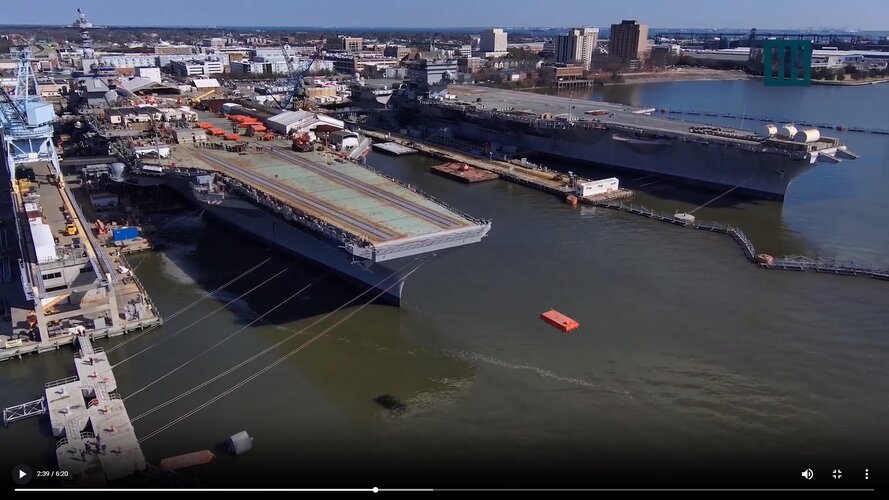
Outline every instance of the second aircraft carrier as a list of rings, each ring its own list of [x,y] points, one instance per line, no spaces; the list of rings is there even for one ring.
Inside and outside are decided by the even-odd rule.
[[[837,163],[845,159],[857,158],[839,139],[822,136],[817,129],[797,127],[792,124],[769,124],[758,132],[686,122],[651,115],[655,109],[474,86],[450,85],[447,89],[434,92],[402,92],[395,101],[401,122],[419,124],[438,131],[446,129],[455,137],[467,139],[481,147],[488,147],[491,152],[535,152],[571,160],[579,160],[617,169],[673,177],[689,183],[765,198],[782,200],[792,180],[820,163]]]

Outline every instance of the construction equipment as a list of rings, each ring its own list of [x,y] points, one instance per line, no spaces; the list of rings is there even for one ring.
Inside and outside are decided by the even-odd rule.
[[[291,110],[294,103],[304,100],[306,93],[304,81],[304,76],[310,71],[316,60],[323,56],[324,37],[322,36],[319,43],[306,66],[297,69],[289,52],[290,46],[285,44],[282,50],[288,70],[288,79],[284,86],[289,89],[280,102],[281,108],[286,111]]]
[[[191,103],[194,104],[198,104],[202,100],[207,97],[216,93],[216,89],[214,89],[191,99]]]
[[[292,148],[294,151],[307,152],[311,151],[312,149],[311,141],[309,135],[304,132],[293,138],[292,144]]]

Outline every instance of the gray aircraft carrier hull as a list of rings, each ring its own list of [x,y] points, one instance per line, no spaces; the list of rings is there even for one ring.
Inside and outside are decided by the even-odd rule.
[[[331,270],[359,286],[375,288],[373,292],[369,292],[364,298],[365,302],[378,293],[383,292],[380,299],[392,305],[400,305],[404,281],[400,281],[409,270],[411,258],[388,261],[384,264],[355,259],[334,244],[328,239],[312,234],[257,207],[237,208],[221,205],[205,205],[205,215],[243,233],[253,236],[286,252]]]
[[[632,142],[615,138],[625,137],[622,133],[605,130],[574,130],[554,131],[550,138],[523,133],[512,135],[490,130],[476,124],[464,123],[460,131],[471,137],[480,137],[485,141],[511,145],[520,150],[529,150],[570,160],[579,160],[625,171],[667,176],[698,185],[721,190],[733,189],[738,193],[762,198],[782,200],[790,184],[795,178],[814,167],[808,160],[794,159],[778,154],[755,153],[751,151],[715,142],[694,142],[675,139],[664,139],[648,142]]]
[[[587,129],[495,130],[483,124],[469,121],[451,122],[441,119],[440,124],[452,127],[457,136],[482,144],[488,143],[521,151],[528,151],[570,160],[605,166],[612,169],[643,174],[656,174],[681,180],[687,183],[720,190],[732,190],[737,193],[765,199],[783,200],[788,187],[793,179],[816,166],[807,159],[796,159],[777,153],[760,153],[718,142],[683,140],[679,138],[662,138],[648,141],[629,138],[624,132],[605,129]]]
[[[400,93],[394,100],[395,115],[402,126],[420,126],[419,134],[411,134],[429,140],[454,138],[468,140],[481,150],[490,145],[490,151],[516,157],[531,154],[539,154],[603,166],[608,169],[675,178],[685,183],[762,198],[783,200],[791,181],[819,164],[857,158],[838,139],[822,136],[816,131],[807,130],[804,142],[791,126],[790,136],[773,130],[767,137],[758,132],[680,121],[651,115],[652,109],[590,101],[572,101],[567,98],[469,86],[448,86],[447,99],[442,88],[424,94],[411,90]]]

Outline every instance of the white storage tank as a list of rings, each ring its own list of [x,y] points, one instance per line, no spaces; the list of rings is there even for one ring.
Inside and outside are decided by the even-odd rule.
[[[794,136],[794,142],[809,143],[817,141],[820,137],[820,131],[816,128],[809,128],[802,130],[798,131]]]
[[[796,127],[792,124],[787,124],[782,126],[778,134],[780,137],[792,140],[798,131]]]
[[[235,455],[240,455],[252,449],[253,439],[245,430],[231,436],[229,442],[229,452]]]
[[[776,125],[772,123],[769,123],[762,126],[760,130],[760,135],[766,138],[771,137],[777,134],[778,130]]]

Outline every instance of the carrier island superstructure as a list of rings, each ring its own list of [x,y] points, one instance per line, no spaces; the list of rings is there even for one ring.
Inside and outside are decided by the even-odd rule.
[[[655,116],[656,109],[475,86],[451,85],[444,89],[401,93],[395,100],[402,123],[422,125],[439,136],[446,135],[453,139],[463,138],[492,152],[539,153],[575,161],[579,160],[621,170],[673,177],[685,182],[762,198],[783,200],[791,181],[819,163],[837,163],[845,159],[858,158],[839,139],[822,136],[817,129],[800,127],[790,124],[767,124],[759,132],[687,122]]]
[[[191,169],[160,167],[134,172],[133,179],[143,183],[156,179],[169,185],[203,208],[205,214],[259,240],[316,263],[364,287],[371,287],[383,293],[381,300],[396,305],[400,304],[405,275],[413,268],[414,258],[481,241],[491,228],[491,222],[469,216],[414,188],[354,162],[326,156],[316,151],[298,152],[273,145],[241,154],[190,144],[177,146],[177,158]]]

